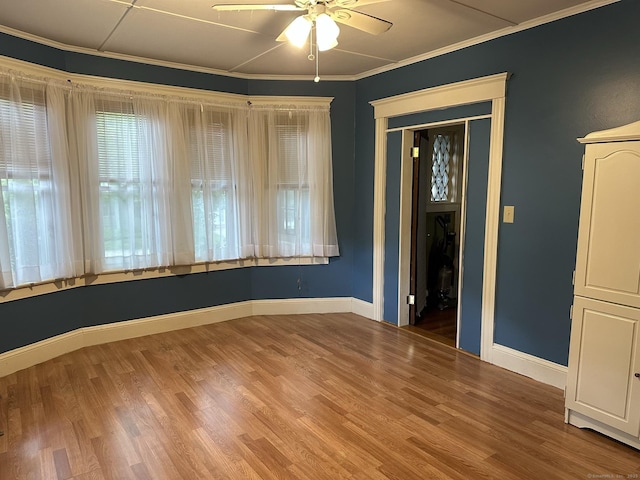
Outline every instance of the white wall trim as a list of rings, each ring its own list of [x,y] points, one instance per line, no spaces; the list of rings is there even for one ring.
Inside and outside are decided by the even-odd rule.
[[[488,173],[488,182],[486,208],[485,237],[484,242],[483,288],[481,322],[481,358],[492,363],[492,346],[494,341],[495,295],[497,268],[498,236],[500,221],[500,205],[502,174],[503,147],[505,112],[505,97],[503,96],[494,98],[492,102],[492,111]]]
[[[375,319],[373,303],[367,302],[356,298],[352,298],[352,303],[351,312],[369,319]]]
[[[229,320],[257,315],[328,313],[353,313],[369,318],[373,318],[373,304],[350,297],[337,297],[335,298],[301,298],[274,300],[258,300],[242,302],[138,319],[82,328],[0,354],[0,377],[4,376],[84,347],[148,335],[221,322]]]
[[[493,339],[493,328],[495,309],[495,284],[496,276],[502,163],[506,85],[509,73],[501,73],[488,76],[425,89],[378,100],[372,102],[376,124],[374,199],[373,264],[373,300],[375,319],[382,320],[384,311],[384,280],[385,242],[384,236],[386,211],[387,135],[388,118],[420,112],[476,103],[492,102],[486,221],[484,256],[481,353],[481,359],[491,362]],[[404,283],[398,278],[399,304],[402,300],[400,295],[405,291],[401,287]],[[407,260],[401,256],[405,251],[399,251],[399,270],[403,269],[402,262]],[[398,225],[402,237],[402,224]],[[407,208],[401,205],[401,212]],[[401,324],[400,317],[395,322]],[[406,181],[401,183],[401,187],[405,186]]]
[[[374,216],[373,247],[373,303],[374,319],[381,322],[384,318],[384,288],[385,232],[384,223],[386,212],[386,187],[387,159],[386,155],[387,145],[387,137],[386,132],[388,125],[387,117],[376,118],[375,127],[376,145],[375,143]]]
[[[381,99],[370,102],[374,109],[375,118],[389,118],[462,105],[492,101],[493,99],[505,96],[508,73],[502,73],[493,75],[437,86]]]
[[[498,344],[492,344],[492,363],[506,369],[520,374],[541,382],[561,389],[565,389],[567,378],[567,367]]]

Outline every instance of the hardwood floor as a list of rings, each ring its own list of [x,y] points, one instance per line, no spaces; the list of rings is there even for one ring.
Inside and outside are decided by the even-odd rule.
[[[350,314],[254,317],[85,348],[0,379],[0,461],[0,479],[284,479],[403,479],[583,479],[601,474],[636,479],[640,473],[640,453],[598,434],[563,424],[562,392],[411,333]]]
[[[451,347],[455,347],[456,341],[457,308],[453,307],[443,310],[433,309],[429,309],[416,319],[416,324],[412,326],[406,326],[407,329],[426,337],[430,338]]]

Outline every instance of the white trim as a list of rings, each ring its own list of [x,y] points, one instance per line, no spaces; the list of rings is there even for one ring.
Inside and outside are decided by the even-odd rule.
[[[374,202],[373,265],[373,303],[374,319],[381,322],[384,318],[384,286],[385,232],[384,223],[386,211],[386,177],[387,163],[386,159],[387,139],[386,131],[388,123],[387,118],[377,118],[375,128],[376,132],[375,157]]]
[[[508,27],[406,59],[354,75],[323,75],[322,81],[355,81],[460,50],[505,36],[559,20],[621,1],[619,0],[593,0],[563,10],[527,21],[517,25]],[[295,81],[296,80],[309,80],[314,77],[310,75],[282,75],[248,74],[199,66],[191,65],[136,56],[96,50],[62,43],[5,26],[0,26],[0,32],[68,52],[73,52],[96,56],[183,70],[242,79]]]
[[[418,130],[422,130],[430,128],[434,128],[440,126],[446,126],[460,124],[464,123],[464,121],[468,121],[486,119],[490,119],[492,114],[485,114],[469,117],[460,118],[456,118],[449,120],[445,120],[436,122],[432,122],[420,124],[415,124],[398,127],[390,128],[387,129],[387,133],[398,131],[402,131],[407,129]]]
[[[211,307],[89,327],[82,328],[0,354],[0,378],[4,376],[84,347],[148,335],[221,322],[234,319],[258,315],[277,315],[321,313],[354,313],[371,319],[373,304],[349,297],[337,297],[335,298],[301,298],[274,300],[256,300]]]
[[[500,199],[501,193],[505,104],[505,97],[494,98],[492,104],[492,112],[488,174],[488,180],[484,248],[483,285],[481,323],[481,358],[492,363],[491,355],[494,338],[495,304],[495,295],[497,266],[498,236],[500,221]]]
[[[561,389],[565,389],[567,378],[567,367],[498,344],[492,344],[492,363],[506,369],[534,379],[541,382]]]
[[[375,319],[373,304],[357,298],[352,298],[352,302],[351,311],[353,313],[369,319]]]
[[[505,72],[488,76],[432,87],[369,102],[374,108],[375,119],[403,116],[421,112],[477,103],[488,102],[494,99],[504,97],[506,92],[506,84],[509,74]]]
[[[483,283],[481,359],[491,361],[493,338],[493,327],[495,308],[495,284],[499,219],[499,206],[501,186],[501,173],[503,146],[505,99],[508,73],[501,73],[489,76],[430,88],[378,100],[372,102],[376,126],[374,199],[373,258],[373,305],[377,320],[382,320],[384,309],[384,245],[386,189],[387,145],[386,141],[388,118],[425,111],[440,109],[473,103],[492,102],[486,223]],[[399,271],[405,258],[399,257]],[[401,216],[404,208],[401,204]]]
[[[252,315],[271,315],[294,314],[332,313],[351,312],[352,304],[352,297],[339,297],[337,298],[305,298],[275,299],[255,300],[251,301]]]
[[[618,127],[601,131],[593,132],[587,135],[583,138],[576,139],[582,144],[599,143],[605,143],[625,141],[635,141],[640,140],[640,121],[635,122]]]
[[[406,300],[410,293],[411,257],[411,241],[413,185],[413,166],[414,160],[411,155],[411,149],[414,145],[413,130],[405,129],[402,133],[402,144],[400,174],[400,196],[398,258],[398,300],[397,305],[398,327],[409,325],[410,307]]]

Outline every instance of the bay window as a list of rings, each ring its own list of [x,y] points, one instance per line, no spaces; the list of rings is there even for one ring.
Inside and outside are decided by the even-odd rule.
[[[56,81],[20,79],[0,69],[0,289],[107,272],[152,269],[247,259],[338,256],[333,204],[329,101],[313,99],[282,106],[261,100],[252,105],[235,95],[227,101],[123,90]]]

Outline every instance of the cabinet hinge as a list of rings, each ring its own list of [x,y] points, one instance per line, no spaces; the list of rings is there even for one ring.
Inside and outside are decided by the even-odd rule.
[[[415,295],[408,295],[407,298],[407,304],[410,305],[414,305],[415,303]]]
[[[572,276],[572,285],[576,286],[575,285],[575,280],[576,272],[574,269]]]
[[[573,305],[571,305],[570,310],[570,319],[573,320]]]
[[[412,147],[411,152],[411,157],[414,158],[418,158],[419,156],[419,147]]]
[[[582,159],[582,167],[581,165],[582,170],[584,170],[585,162],[585,154],[583,154]]]

